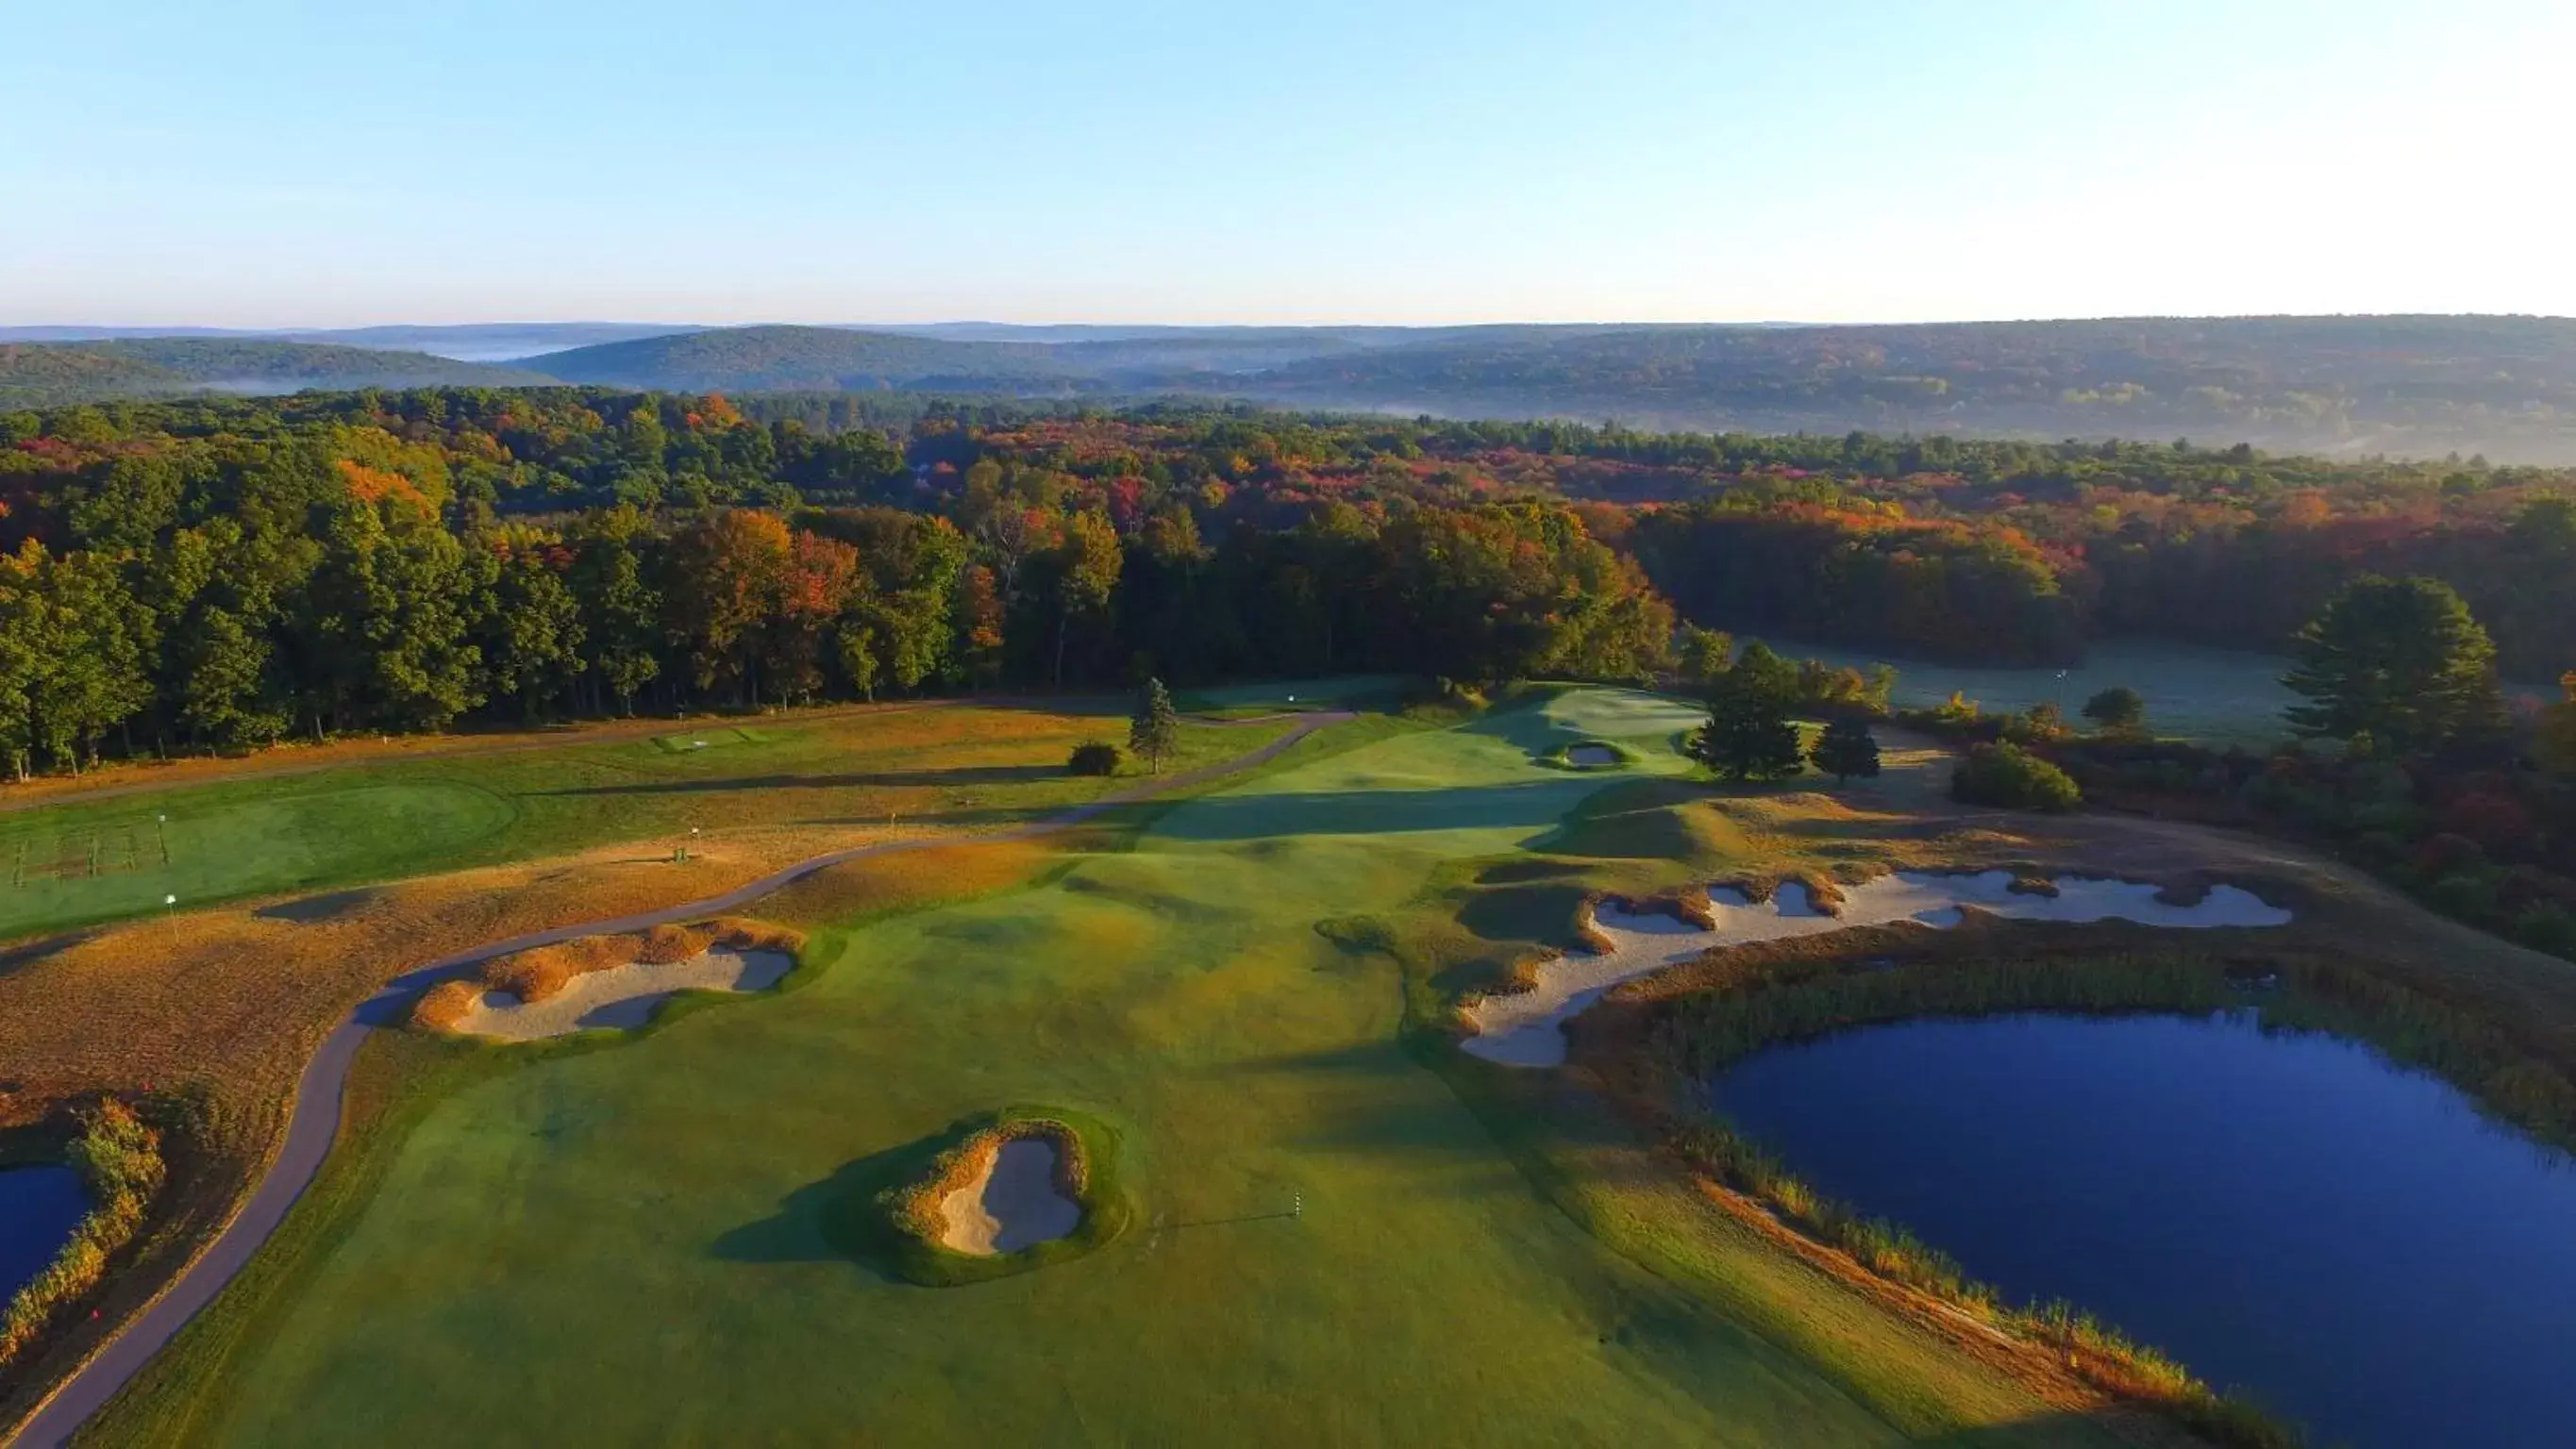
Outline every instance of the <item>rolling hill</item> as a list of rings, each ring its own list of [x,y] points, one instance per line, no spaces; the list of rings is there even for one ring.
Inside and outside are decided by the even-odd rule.
[[[525,371],[416,353],[216,336],[212,337],[164,337],[92,342],[0,344],[0,409],[50,406],[123,397],[167,396],[199,391],[253,393],[443,386],[509,387],[545,383],[551,379]]]
[[[567,382],[691,391],[872,390],[906,388],[927,390],[1056,393],[1072,391],[1084,376],[1055,349],[1041,344],[974,342],[816,326],[769,325],[709,330],[615,342],[527,358],[526,365]]]

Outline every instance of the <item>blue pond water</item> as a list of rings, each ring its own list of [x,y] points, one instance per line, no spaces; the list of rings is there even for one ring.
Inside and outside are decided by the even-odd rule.
[[[2576,1443],[2576,1172],[2565,1157],[2488,1123],[2451,1087],[2352,1044],[2312,1035],[2264,1034],[2247,1018],[2022,1016],[1873,1027],[1759,1053],[1725,1072],[1710,1087],[1716,1107],[1827,1194],[1906,1225],[2017,1300],[2064,1298],[2180,1358],[2212,1384],[2245,1388],[2325,1441],[2358,1447]]]
[[[77,1174],[67,1166],[49,1165],[0,1169],[0,1303],[4,1303],[50,1263],[90,1207]]]

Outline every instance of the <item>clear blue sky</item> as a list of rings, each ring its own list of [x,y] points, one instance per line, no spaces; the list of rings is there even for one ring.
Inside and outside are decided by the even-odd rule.
[[[0,321],[273,326],[585,318],[691,321],[1040,321],[1900,320],[2160,313],[2576,310],[2576,114],[2567,103],[2576,9],[2568,0],[2155,0],[2151,3],[1806,0],[1239,4],[1071,0],[878,4],[442,0],[436,4],[22,0],[9,8],[0,194]]]

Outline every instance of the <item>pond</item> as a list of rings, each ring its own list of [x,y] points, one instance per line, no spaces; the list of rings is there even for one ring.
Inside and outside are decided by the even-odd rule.
[[[2369,1048],[2313,1034],[2267,1033],[2242,1013],[2211,1018],[2016,1016],[1876,1026],[1761,1052],[1718,1075],[1713,1104],[1825,1194],[1908,1226],[2016,1301],[2063,1299],[2178,1357],[2212,1385],[2241,1388],[2326,1441],[2357,1447],[2562,1443],[2576,1408],[2565,1329],[2576,1309],[2576,1172],[2566,1157],[2492,1124],[2447,1083],[2393,1066]]]
[[[0,1304],[5,1304],[20,1288],[40,1274],[52,1261],[90,1207],[76,1171],[66,1166],[45,1165],[0,1169]]]

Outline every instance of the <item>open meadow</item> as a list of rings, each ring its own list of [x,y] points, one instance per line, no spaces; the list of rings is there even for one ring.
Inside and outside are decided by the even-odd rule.
[[[1591,868],[1640,886],[1759,862],[1796,796],[1720,813],[1669,748],[1691,713],[1647,696],[1585,690],[1442,730],[1367,719],[1306,742],[1261,776],[1171,806],[1140,833],[1093,834],[1057,868],[998,895],[891,915],[798,886],[773,911],[813,928],[803,967],[778,996],[678,1012],[631,1040],[497,1048],[401,1034],[366,1048],[353,1138],[248,1281],[185,1335],[83,1441],[289,1444],[496,1437],[566,1443],[875,1442],[1675,1442],[1794,1444],[2155,1442],[2159,1427],[1987,1362],[1790,1257],[1637,1157],[1620,1126],[1582,1095],[1456,1057],[1427,1015],[1444,993],[1564,929],[1561,889]],[[883,1162],[976,1112],[1047,1102],[1113,1127],[1135,1219],[1121,1238],[1074,1262],[965,1288],[922,1288],[881,1276],[837,1246]],[[1618,740],[1638,756],[1633,771],[1549,770],[1538,757],[1572,738]]]

